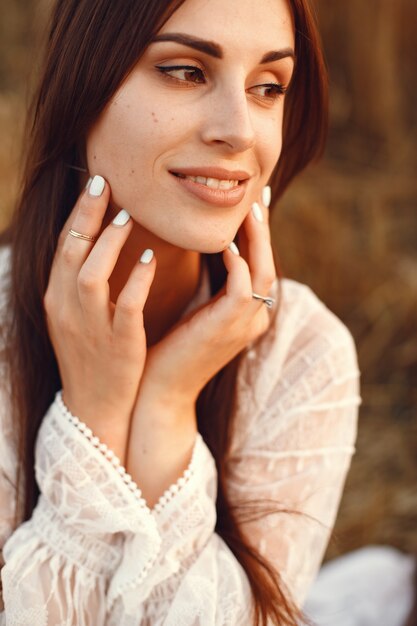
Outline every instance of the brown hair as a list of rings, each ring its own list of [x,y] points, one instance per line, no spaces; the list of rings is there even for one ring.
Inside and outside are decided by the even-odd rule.
[[[150,0],[115,2],[111,0],[58,0],[52,15],[45,62],[38,89],[28,116],[27,148],[20,198],[8,228],[0,237],[0,244],[11,244],[11,284],[9,296],[10,322],[7,358],[10,371],[10,399],[14,422],[17,426],[19,463],[17,485],[22,484],[22,511],[16,505],[16,525],[30,517],[40,495],[34,474],[34,444],[41,421],[61,384],[57,363],[47,330],[43,302],[59,234],[78,196],[78,174],[66,165],[79,162],[78,148],[89,129],[124,79],[132,69],[155,33],[184,0]],[[202,391],[197,402],[198,426],[215,459],[218,472],[217,531],[245,569],[253,593],[255,626],[265,626],[268,618],[275,625],[295,625],[301,616],[288,595],[273,565],[263,558],[242,534],[238,520],[239,507],[228,502],[226,488],[226,463],[232,436],[236,376],[240,358],[239,354],[211,380]],[[290,0],[296,35],[296,65],[294,75],[286,97],[282,153],[271,180],[274,202],[300,170],[322,153],[327,127],[327,78],[315,20],[307,0]],[[220,255],[207,255],[212,293],[216,292],[225,281],[226,272]]]

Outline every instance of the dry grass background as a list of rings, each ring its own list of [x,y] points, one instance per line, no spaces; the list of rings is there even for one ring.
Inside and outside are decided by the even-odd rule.
[[[321,164],[306,172],[292,187],[274,210],[272,225],[275,246],[286,275],[308,284],[349,327],[357,343],[362,380],[363,401],[356,454],[348,480],[336,526],[335,539],[330,545],[327,558],[369,543],[387,543],[417,553],[417,217],[416,213],[417,181],[416,116],[417,69],[412,63],[415,53],[417,6],[414,0],[331,0],[318,0],[317,5],[331,79],[331,125],[327,152]],[[29,84],[35,71],[34,63],[48,0],[14,0],[1,10],[0,34],[0,226],[5,224],[12,210],[17,190],[20,141]]]

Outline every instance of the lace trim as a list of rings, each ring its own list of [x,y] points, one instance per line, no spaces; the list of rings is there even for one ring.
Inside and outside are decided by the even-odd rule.
[[[183,475],[162,494],[153,508],[153,512],[158,513],[162,512],[164,508],[181,490],[187,483],[195,473],[197,462],[197,451],[202,442],[200,440],[202,439],[201,434],[197,432],[191,459],[188,468],[184,471]]]
[[[94,447],[98,449],[107,460],[114,468],[125,484],[128,488],[138,500],[139,504],[144,508],[148,508],[145,500],[142,496],[142,492],[138,486],[122,464],[120,460],[114,452],[104,443],[100,442],[99,438],[93,434],[92,430],[83,422],[77,417],[73,415],[63,401],[62,396],[62,389],[56,393],[56,401],[62,413],[82,434]]]
[[[177,481],[167,488],[159,498],[153,509],[149,509],[146,501],[142,496],[142,492],[132,477],[126,470],[117,456],[105,443],[100,442],[100,440],[85,423],[71,413],[62,398],[62,389],[56,393],[56,402],[62,413],[70,423],[74,425],[91,444],[101,452],[104,457],[109,461],[130,491],[136,496],[141,506],[156,514],[161,513],[166,505],[175,497],[189,481],[194,474],[196,465],[197,449],[200,444],[201,434],[197,433],[191,459],[188,467]]]

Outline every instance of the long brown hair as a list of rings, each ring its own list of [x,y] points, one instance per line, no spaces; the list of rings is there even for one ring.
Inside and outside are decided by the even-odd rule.
[[[61,384],[56,358],[47,331],[43,302],[59,234],[78,196],[78,173],[67,165],[79,163],[79,147],[89,129],[138,60],[153,36],[184,0],[125,0],[119,3],[112,0],[58,0],[52,15],[43,70],[28,118],[25,164],[19,201],[8,228],[0,235],[0,244],[11,244],[11,267],[9,301],[10,320],[7,360],[10,373],[10,400],[18,441],[18,466],[17,489],[22,485],[22,507],[16,506],[16,525],[29,518],[37,502],[39,491],[34,474],[34,444],[41,421]],[[227,459],[232,437],[236,377],[240,358],[239,354],[211,380],[202,391],[197,402],[198,426],[215,459],[218,472],[217,531],[245,569],[253,593],[255,626],[266,626],[267,620],[276,625],[295,625],[301,616],[285,590],[277,572],[243,536],[238,521],[238,508],[229,502],[226,493]],[[308,0],[290,0],[295,27],[296,47],[296,68],[286,97],[282,153],[271,180],[274,202],[298,173],[322,152],[327,128],[327,78],[315,20]],[[220,254],[207,255],[213,294],[225,283],[226,273]]]

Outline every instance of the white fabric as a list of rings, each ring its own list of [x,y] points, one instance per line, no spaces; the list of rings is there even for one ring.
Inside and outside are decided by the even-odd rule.
[[[202,437],[198,433],[187,479],[181,477],[158,511],[149,509],[134,495],[115,468],[79,429],[63,414],[55,398],[49,407],[38,435],[35,458],[36,474],[41,496],[31,519],[13,530],[12,521],[16,459],[8,408],[7,378],[2,376],[0,394],[0,536],[5,564],[2,570],[4,609],[0,616],[0,626],[17,626],[225,626],[247,624],[253,601],[245,571],[222,539],[215,532],[217,475],[214,460]],[[287,511],[241,522],[241,529],[277,569],[301,606],[318,570],[331,532],[354,447],[357,423],[359,373],[353,341],[345,326],[327,309],[307,287],[286,278],[282,282],[282,301],[278,314],[271,308],[271,328],[245,352],[238,374],[235,430],[229,462],[227,488],[232,502],[271,499]],[[208,298],[207,272],[202,271],[202,286],[193,301],[193,307]],[[9,250],[5,249],[0,258],[1,294],[6,280]],[[277,281],[270,295],[279,298]]]
[[[318,577],[308,596],[304,609],[309,618],[313,620],[316,626],[403,626],[412,609],[413,601],[413,578],[416,562],[411,556],[404,554],[392,547],[380,546],[369,546],[329,561],[322,567]]]

